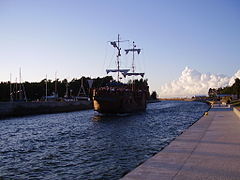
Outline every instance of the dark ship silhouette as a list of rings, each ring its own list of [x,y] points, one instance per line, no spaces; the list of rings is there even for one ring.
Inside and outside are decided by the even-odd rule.
[[[93,89],[93,100],[94,110],[104,114],[131,113],[131,112],[144,111],[146,108],[147,104],[146,102],[149,95],[149,88],[146,81],[141,80],[137,81],[133,80],[131,84],[125,84],[120,82],[120,72],[124,77],[129,76],[139,76],[144,77],[144,73],[135,72],[134,55],[136,52],[140,55],[141,49],[137,49],[135,44],[133,41],[133,48],[125,50],[126,54],[132,51],[133,55],[132,68],[132,72],[130,72],[130,69],[120,69],[120,63],[119,58],[121,55],[120,41],[121,43],[119,34],[117,41],[109,42],[113,47],[117,49],[117,69],[107,69],[106,71],[107,73],[112,72],[117,72],[117,81],[109,83],[103,87]]]

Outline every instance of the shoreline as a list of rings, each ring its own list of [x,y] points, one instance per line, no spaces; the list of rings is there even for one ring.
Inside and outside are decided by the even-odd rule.
[[[19,117],[31,115],[48,114],[70,112],[83,110],[92,109],[92,102],[90,101],[79,101],[61,102],[55,101],[53,102],[49,101],[47,102],[0,102],[0,120],[3,119],[14,117]]]
[[[158,99],[153,99],[155,100],[147,100],[147,104],[153,103],[157,103],[162,101]]]
[[[0,102],[0,120],[13,117],[21,117],[31,115],[49,114],[58,113],[71,112],[84,110],[93,109],[92,101],[87,101],[84,100],[80,101],[74,101],[64,102],[56,101],[52,101],[44,102],[46,101],[34,102]],[[149,100],[148,99],[147,104],[151,103],[155,103],[162,102],[159,100]]]

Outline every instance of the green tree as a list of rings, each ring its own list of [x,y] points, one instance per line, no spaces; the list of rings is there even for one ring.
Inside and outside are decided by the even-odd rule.
[[[153,91],[150,97],[152,98],[150,99],[156,100],[157,99],[157,95],[156,91]]]
[[[48,95],[52,95],[53,92],[55,92],[55,84],[57,87],[57,92],[59,97],[64,97],[66,90],[66,86],[68,83],[69,93],[71,89],[71,95],[76,97],[78,93],[81,85],[81,79],[83,78],[83,83],[85,90],[88,95],[89,92],[91,97],[93,92],[89,91],[89,87],[87,81],[88,79],[92,79],[89,77],[82,77],[79,79],[71,79],[73,80],[69,82],[65,79],[61,81],[60,80],[54,81],[48,80]],[[46,79],[44,79],[39,82],[26,82],[22,83],[24,87],[26,94],[27,98],[29,101],[33,101],[39,99],[39,100],[43,97],[45,96],[46,86]],[[0,85],[0,101],[10,101],[10,82],[1,82]],[[103,86],[104,86],[108,83],[113,80],[112,76],[107,76],[106,77],[98,78],[94,79],[93,86],[92,88],[97,88]],[[20,86],[20,84],[18,83],[11,83],[12,91],[16,91],[16,88]]]
[[[237,79],[236,77],[235,82],[232,87],[233,87],[233,90],[234,94],[238,94],[237,95],[238,100],[240,96],[240,80],[238,77]]]

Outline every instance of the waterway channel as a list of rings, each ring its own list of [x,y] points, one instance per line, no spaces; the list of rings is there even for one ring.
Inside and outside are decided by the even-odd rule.
[[[172,141],[175,137],[179,135],[187,128],[199,119],[209,107],[207,104],[199,102],[163,101],[158,103],[148,104],[147,112],[117,116],[103,116],[91,110],[75,112],[54,114],[40,115],[0,120],[0,179],[112,179],[118,179],[144,161],[159,151]]]

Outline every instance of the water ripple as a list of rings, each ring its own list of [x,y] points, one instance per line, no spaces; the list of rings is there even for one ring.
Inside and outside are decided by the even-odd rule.
[[[207,104],[196,102],[162,102],[154,104],[149,104],[146,112],[132,115],[128,114],[121,116],[103,116],[90,110],[78,112],[31,116],[0,121],[0,179],[118,179],[154,154],[158,152],[176,137],[203,115],[208,108]]]

